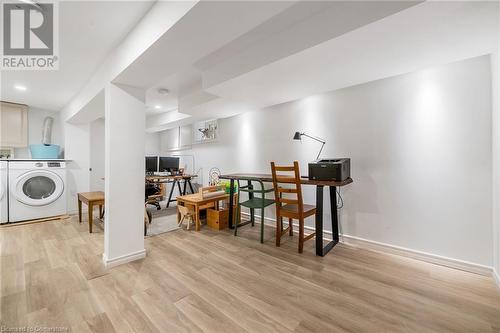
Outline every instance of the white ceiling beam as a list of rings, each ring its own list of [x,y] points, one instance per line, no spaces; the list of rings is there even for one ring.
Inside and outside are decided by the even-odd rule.
[[[138,58],[123,72],[117,77],[116,82],[140,87],[149,88],[169,76],[173,75],[183,68],[189,67],[198,60],[222,47],[252,29],[260,25],[291,6],[297,1],[201,1],[188,12],[177,25],[163,35],[142,55]]]
[[[337,37],[418,4],[422,1],[323,1],[315,2],[302,1],[283,12],[229,44],[193,65],[203,71],[203,87],[210,87],[296,53]]]
[[[153,116],[147,117],[146,122],[146,131],[149,133],[162,131],[171,128],[175,127],[173,124],[178,122],[182,120],[187,120],[192,117],[190,115],[181,113],[177,111],[172,111]]]
[[[63,108],[62,115],[64,120],[72,118],[104,88],[107,83],[111,82],[153,44],[157,40],[167,31],[173,27],[185,14],[195,6],[198,1],[158,1],[118,47],[110,54],[93,75],[89,81],[77,95]]]

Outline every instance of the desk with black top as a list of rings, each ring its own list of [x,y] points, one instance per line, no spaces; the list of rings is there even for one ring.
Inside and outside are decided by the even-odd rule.
[[[348,185],[354,181],[350,178],[344,181],[322,180],[311,180],[306,177],[301,177],[301,184],[306,185],[316,185],[316,214],[315,218],[316,244],[316,255],[323,256],[327,254],[339,241],[338,211],[337,210],[337,195],[336,188]],[[273,182],[271,174],[248,174],[238,173],[236,174],[232,174],[222,175],[218,178],[230,180],[229,211],[229,224],[230,228],[233,228],[232,224],[233,218],[233,208],[234,180],[253,180],[271,183]],[[330,199],[332,222],[332,236],[333,240],[329,242],[326,246],[323,246],[323,191],[325,186],[329,187],[330,191]]]

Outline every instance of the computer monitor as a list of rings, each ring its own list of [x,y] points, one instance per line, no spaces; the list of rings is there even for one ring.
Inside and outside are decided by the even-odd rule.
[[[162,172],[174,172],[179,170],[179,157],[160,157],[159,162],[159,171]]]
[[[155,172],[158,172],[158,156],[147,156],[146,158],[145,156],[146,166],[146,172],[147,174],[151,174]]]

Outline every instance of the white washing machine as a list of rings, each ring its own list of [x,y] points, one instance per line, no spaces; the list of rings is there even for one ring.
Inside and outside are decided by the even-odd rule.
[[[4,223],[8,222],[8,161],[0,161],[0,223]]]
[[[65,162],[55,161],[10,161],[8,165],[9,175],[9,222],[16,222],[49,217],[66,214],[66,167]]]

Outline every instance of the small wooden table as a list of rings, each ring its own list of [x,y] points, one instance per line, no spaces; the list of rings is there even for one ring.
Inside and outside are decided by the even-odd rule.
[[[177,205],[186,206],[192,206],[195,213],[195,230],[200,232],[200,219],[199,215],[200,209],[202,209],[206,206],[212,203],[217,205],[219,201],[224,201],[229,199],[229,194],[225,194],[213,197],[206,198],[202,198],[202,196],[198,193],[194,194],[179,196],[177,198]],[[233,200],[236,200],[237,194],[233,194]],[[180,213],[178,212],[177,217],[179,223],[180,217]]]
[[[100,191],[95,192],[86,192],[78,193],[78,202],[79,222],[82,223],[82,202],[88,205],[88,210],[89,233],[92,233],[93,215],[93,207],[98,205],[99,207],[100,219],[103,215],[104,197],[104,192]]]

